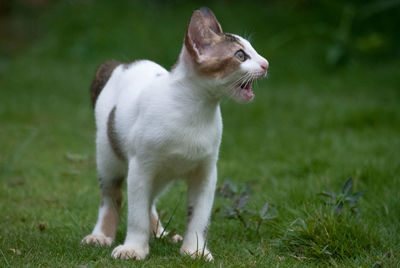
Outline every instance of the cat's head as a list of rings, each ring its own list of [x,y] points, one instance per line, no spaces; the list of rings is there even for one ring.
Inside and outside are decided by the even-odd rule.
[[[248,41],[241,37],[236,35],[224,33],[214,14],[210,9],[204,7],[194,11],[186,32],[184,47],[192,64],[194,71],[200,76],[212,81],[216,86],[214,90],[221,90],[215,93],[226,95],[239,102],[248,102],[252,100],[254,96],[252,89],[252,81],[266,76],[269,64],[267,60],[261,56],[256,52]]]

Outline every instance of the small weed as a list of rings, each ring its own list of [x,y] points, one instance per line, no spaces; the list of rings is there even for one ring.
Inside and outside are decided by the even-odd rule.
[[[233,183],[228,179],[226,179],[223,185],[219,187],[216,192],[216,196],[219,197],[224,198],[223,208],[219,207],[216,208],[215,211],[220,216],[229,218],[238,219],[243,225],[247,230],[250,226],[254,226],[258,235],[260,228],[263,223],[276,218],[277,211],[275,207],[271,207],[268,203],[265,203],[262,208],[255,210],[248,208],[248,202],[251,198],[250,194],[251,192],[249,183],[242,187],[238,185]]]
[[[330,199],[327,202],[327,204],[332,205],[334,208],[337,215],[341,214],[345,205],[347,205],[351,212],[356,213],[358,213],[358,208],[356,207],[358,200],[361,196],[365,194],[365,191],[359,191],[355,193],[352,193],[352,189],[353,183],[351,176],[345,183],[342,188],[340,192],[338,193],[323,191],[320,194]]]

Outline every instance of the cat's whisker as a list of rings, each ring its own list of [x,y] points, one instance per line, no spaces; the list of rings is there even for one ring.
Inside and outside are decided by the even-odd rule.
[[[254,82],[257,87],[258,85],[258,80],[261,76],[262,74],[258,72],[253,73],[249,72],[246,72],[241,76],[237,79],[226,86],[226,92],[228,97],[230,98],[234,97],[240,93],[237,89],[239,87],[243,88],[245,86]]]
[[[252,77],[251,72],[247,77],[245,81],[244,81],[242,85],[246,85],[247,84],[252,80]]]
[[[240,85],[241,86],[242,86],[246,85],[251,77],[251,74],[249,73],[247,73],[242,82]]]
[[[231,83],[230,87],[233,87],[231,86],[236,87],[242,85],[243,80],[247,78],[246,77],[250,74],[247,72],[246,73],[233,82]]]
[[[245,74],[240,77],[236,80],[229,84],[227,87],[228,96],[231,97],[233,97],[236,93],[237,95],[236,88],[239,87],[240,87],[244,85],[246,83],[244,83],[248,78],[250,75],[247,71]]]

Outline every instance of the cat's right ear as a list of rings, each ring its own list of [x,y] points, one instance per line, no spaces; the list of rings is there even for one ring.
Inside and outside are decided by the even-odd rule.
[[[219,38],[219,35],[223,33],[220,25],[212,11],[208,8],[204,7],[198,10],[194,11],[187,29],[185,39],[185,45],[187,49],[190,54],[197,62],[201,62],[205,54],[207,49]]]

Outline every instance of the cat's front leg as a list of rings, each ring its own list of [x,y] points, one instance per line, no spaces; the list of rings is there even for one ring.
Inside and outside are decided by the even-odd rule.
[[[211,261],[213,258],[206,245],[206,240],[207,232],[214,196],[215,189],[217,178],[217,169],[215,164],[211,169],[202,168],[194,173],[188,181],[188,222],[185,235],[181,249],[181,253],[185,255],[189,255],[193,258],[203,257],[207,260]]]
[[[127,225],[127,235],[124,244],[115,248],[112,253],[112,257],[123,259],[134,259],[141,260],[145,259],[149,252],[150,219],[149,218],[152,178],[148,172],[140,165],[136,159],[132,159],[129,164],[129,167],[127,181],[128,216]]]

